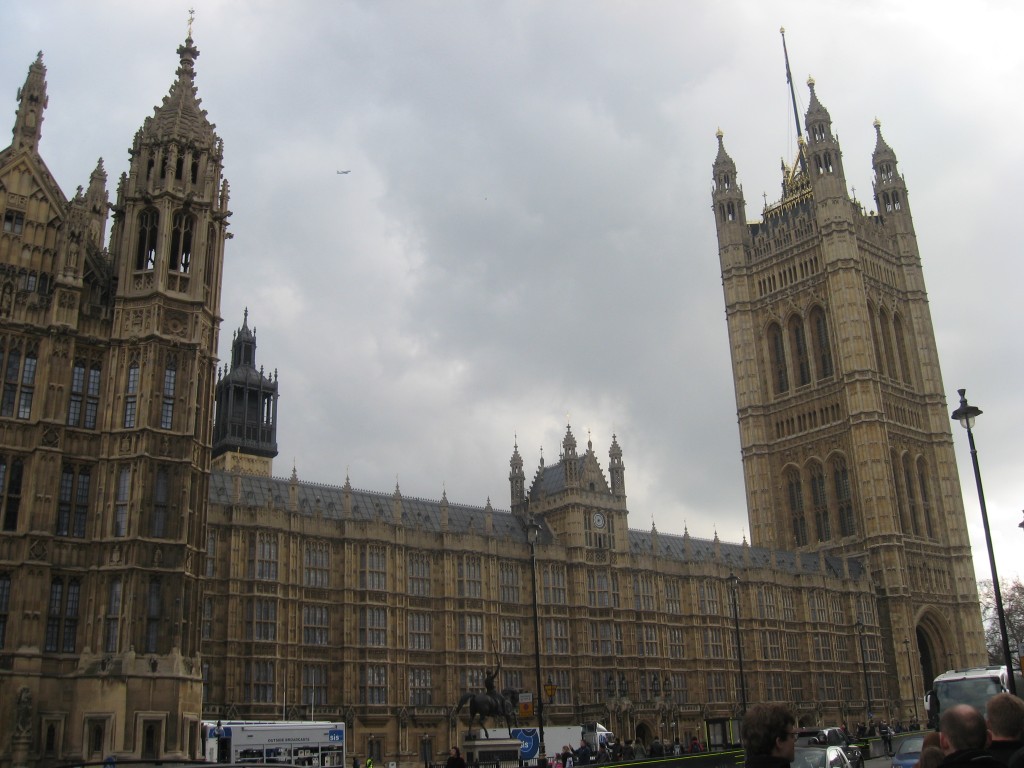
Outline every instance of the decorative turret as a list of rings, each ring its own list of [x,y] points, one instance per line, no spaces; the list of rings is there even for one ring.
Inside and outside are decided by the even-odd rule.
[[[211,302],[213,311],[218,312],[224,241],[227,237],[228,185],[222,178],[223,145],[198,98],[195,83],[195,61],[199,54],[190,36],[177,50],[180,61],[175,81],[161,103],[136,134],[132,145],[130,170],[119,186],[111,245],[118,258],[119,288],[123,295],[141,298],[152,294],[153,289],[197,302]]]
[[[735,163],[724,148],[723,133],[720,129],[716,133],[718,144],[718,151],[713,166],[713,208],[715,212],[721,262],[723,270],[741,266],[745,261],[745,245],[750,237],[746,224],[745,203],[741,186],[737,183]]]
[[[235,333],[232,344],[231,366],[217,382],[215,393],[216,409],[214,427],[213,457],[215,466],[228,469],[238,462],[243,462],[243,471],[267,476],[271,474],[272,460],[277,454],[276,434],[278,385],[276,371],[273,379],[264,375],[262,367],[258,372],[255,367],[256,340],[247,323],[249,311],[245,310],[242,327]]]
[[[517,440],[514,445],[514,451],[510,460],[510,473],[509,478],[510,486],[511,506],[513,510],[525,499],[525,477],[523,461],[518,449]]]
[[[884,217],[898,217],[910,223],[909,208],[905,181],[897,169],[897,159],[894,152],[885,141],[881,132],[881,123],[877,119],[873,122],[876,133],[876,143],[872,158],[872,164],[874,171],[873,187],[878,213]]]
[[[565,480],[566,486],[573,486],[578,480],[578,466],[576,449],[577,445],[575,438],[571,431],[571,426],[567,424],[567,429],[562,444],[562,462],[565,475]]]
[[[609,451],[609,472],[611,489],[612,493],[617,499],[625,498],[624,477],[625,468],[622,458],[622,451],[617,441],[617,437],[613,433],[613,439]]]
[[[817,189],[822,188],[827,198],[836,194],[846,195],[846,185],[839,144],[837,139],[832,133],[830,114],[817,98],[814,79],[809,77],[807,82],[810,92],[810,103],[805,116],[805,122],[807,137],[808,172],[816,192],[816,199],[822,199]]]
[[[45,77],[46,71],[40,50],[35,61],[30,65],[24,86],[18,90],[17,97],[19,102],[13,133],[12,147],[15,151],[24,150],[37,154],[43,119],[43,113],[48,103]]]

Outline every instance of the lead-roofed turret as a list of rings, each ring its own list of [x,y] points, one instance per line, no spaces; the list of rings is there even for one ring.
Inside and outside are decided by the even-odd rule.
[[[271,475],[271,461],[278,453],[276,438],[278,383],[276,371],[272,379],[264,374],[262,367],[256,368],[256,333],[248,327],[248,310],[245,310],[242,328],[237,330],[233,338],[230,367],[222,371],[216,384],[215,395],[216,406],[212,453],[215,468],[236,469],[247,473]]]

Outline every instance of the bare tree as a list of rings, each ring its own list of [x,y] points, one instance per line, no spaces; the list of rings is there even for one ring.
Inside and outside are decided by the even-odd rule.
[[[1024,649],[1024,586],[1019,578],[1012,581],[1000,580],[1000,588],[1013,667],[1019,673],[1021,659],[1018,649]],[[991,578],[977,582],[989,663],[995,665],[1002,665],[1004,661],[1000,634]]]

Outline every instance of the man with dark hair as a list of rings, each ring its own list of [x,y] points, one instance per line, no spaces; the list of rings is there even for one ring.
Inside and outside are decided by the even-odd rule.
[[[762,703],[755,705],[749,709],[743,719],[741,727],[741,738],[743,747],[746,752],[745,768],[788,768],[794,758],[796,732],[795,728],[796,720],[792,712],[784,705],[771,703]]]
[[[961,704],[946,710],[940,717],[940,746],[946,755],[941,768],[1002,768],[1002,764],[986,752],[990,737],[985,721],[977,710],[968,705]]]
[[[991,734],[991,741],[988,752],[1005,765],[1009,765],[1011,757],[1024,746],[1024,700],[1005,692],[992,697],[986,705],[986,717],[988,728]]]

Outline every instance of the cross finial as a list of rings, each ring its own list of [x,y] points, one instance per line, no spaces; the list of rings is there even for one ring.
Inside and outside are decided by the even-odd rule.
[[[194,21],[195,17],[195,9],[190,7],[189,11],[188,26],[188,37],[191,38],[192,36],[192,25]]]

